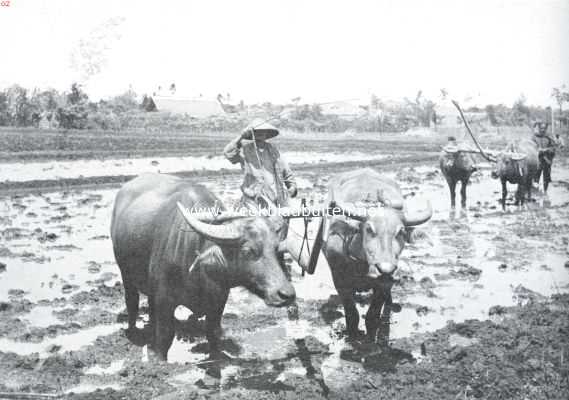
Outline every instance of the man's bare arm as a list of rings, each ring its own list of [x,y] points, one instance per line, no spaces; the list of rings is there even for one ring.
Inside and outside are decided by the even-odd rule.
[[[223,151],[225,157],[233,164],[241,163],[243,160],[241,153],[241,142],[243,139],[246,132],[245,131],[230,141],[225,147]]]

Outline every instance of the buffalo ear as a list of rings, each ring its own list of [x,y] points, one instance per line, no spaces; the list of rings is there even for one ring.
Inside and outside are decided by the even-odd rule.
[[[414,244],[420,241],[425,241],[431,246],[433,245],[433,241],[426,231],[422,229],[413,227],[407,227],[406,230],[405,240],[407,243]]]
[[[207,249],[196,257],[196,258],[192,264],[189,268],[188,272],[190,273],[198,266],[202,268],[207,271],[209,269],[211,270],[216,267],[220,267],[227,268],[227,262],[220,247],[217,245],[213,245]]]

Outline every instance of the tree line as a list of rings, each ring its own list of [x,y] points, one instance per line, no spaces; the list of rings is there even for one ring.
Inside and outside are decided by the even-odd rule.
[[[405,98],[397,102],[387,102],[372,94],[368,105],[360,106],[357,115],[352,119],[324,112],[320,104],[301,104],[298,97],[289,104],[273,104],[269,102],[246,106],[242,100],[237,106],[224,106],[227,114],[199,120],[188,115],[172,114],[165,112],[154,113],[156,107],[151,97],[144,95],[141,102],[135,91],[129,90],[121,95],[98,101],[91,101],[80,85],[74,82],[68,91],[60,92],[54,89],[38,90],[29,90],[19,85],[14,85],[0,92],[0,126],[73,129],[122,130],[134,129],[159,130],[234,131],[242,128],[252,116],[282,115],[275,123],[283,128],[299,131],[319,131],[342,132],[348,129],[369,132],[400,132],[415,127],[438,127],[446,117],[438,111],[436,102],[424,96],[420,90],[414,98]],[[472,107],[464,111],[485,115],[490,126],[522,126],[537,118],[551,120],[551,110],[528,104],[523,94],[510,106],[502,104],[490,104],[482,108]],[[569,92],[565,86],[553,89],[552,95],[558,106],[556,117],[562,126],[568,126],[569,116],[562,106],[569,101]]]

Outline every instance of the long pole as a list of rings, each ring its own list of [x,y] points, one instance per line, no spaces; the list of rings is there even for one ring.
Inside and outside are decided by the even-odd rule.
[[[484,152],[473,134],[468,122],[466,119],[460,106],[456,100],[452,100],[452,102],[458,110],[460,114],[462,120],[465,125],[466,128],[472,139],[479,150],[480,154],[487,160],[492,162],[493,160]]]
[[[554,108],[552,105],[551,110],[551,131],[553,137],[555,133],[555,127],[554,112]]]

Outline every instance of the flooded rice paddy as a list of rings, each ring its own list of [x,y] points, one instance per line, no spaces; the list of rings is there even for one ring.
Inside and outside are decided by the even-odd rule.
[[[80,398],[168,398],[233,397],[376,398],[383,382],[400,379],[402,387],[412,386],[409,375],[417,376],[435,357],[424,344],[446,331],[449,336],[445,346],[456,352],[490,339],[455,328],[461,324],[510,324],[507,307],[542,301],[569,292],[569,165],[563,159],[556,162],[552,186],[547,196],[537,192],[536,201],[522,208],[510,204],[504,212],[498,204],[499,182],[490,179],[487,165],[474,175],[468,190],[468,209],[450,210],[447,186],[434,161],[430,164],[387,166],[383,172],[399,182],[412,205],[430,199],[436,214],[424,227],[425,239],[403,250],[392,297],[402,310],[392,314],[389,329],[389,350],[345,341],[343,311],[323,255],[313,275],[302,276],[299,267],[293,266],[293,282],[297,292],[300,320],[289,322],[285,310],[266,307],[262,301],[242,288],[233,289],[223,317],[225,362],[211,362],[207,357],[203,321],[195,319],[187,309],[179,307],[176,339],[170,350],[168,364],[157,364],[148,353],[147,347],[133,344],[125,338],[126,316],[120,273],[115,263],[108,229],[116,189],[90,189],[0,196],[0,367],[3,390],[53,393]],[[164,158],[154,159],[53,162],[3,165],[0,180],[51,179],[109,174],[129,174],[153,170],[168,172],[196,168],[215,170],[232,166],[215,158],[194,159]],[[314,161],[314,170],[299,173],[300,195],[321,203],[326,195],[326,184],[333,170],[318,168],[318,161],[337,162],[340,171],[344,161],[360,161],[362,166],[385,155],[356,153],[347,156],[301,152],[288,155],[291,165],[306,159]],[[223,182],[204,179],[203,183],[227,202],[238,200],[240,179],[234,177]],[[360,315],[367,311],[367,293],[358,296]],[[147,307],[143,305],[139,326],[147,322]],[[300,233],[304,226],[298,219],[290,228]],[[310,223],[310,236],[315,236],[316,223]],[[459,394],[465,389],[454,387]]]

